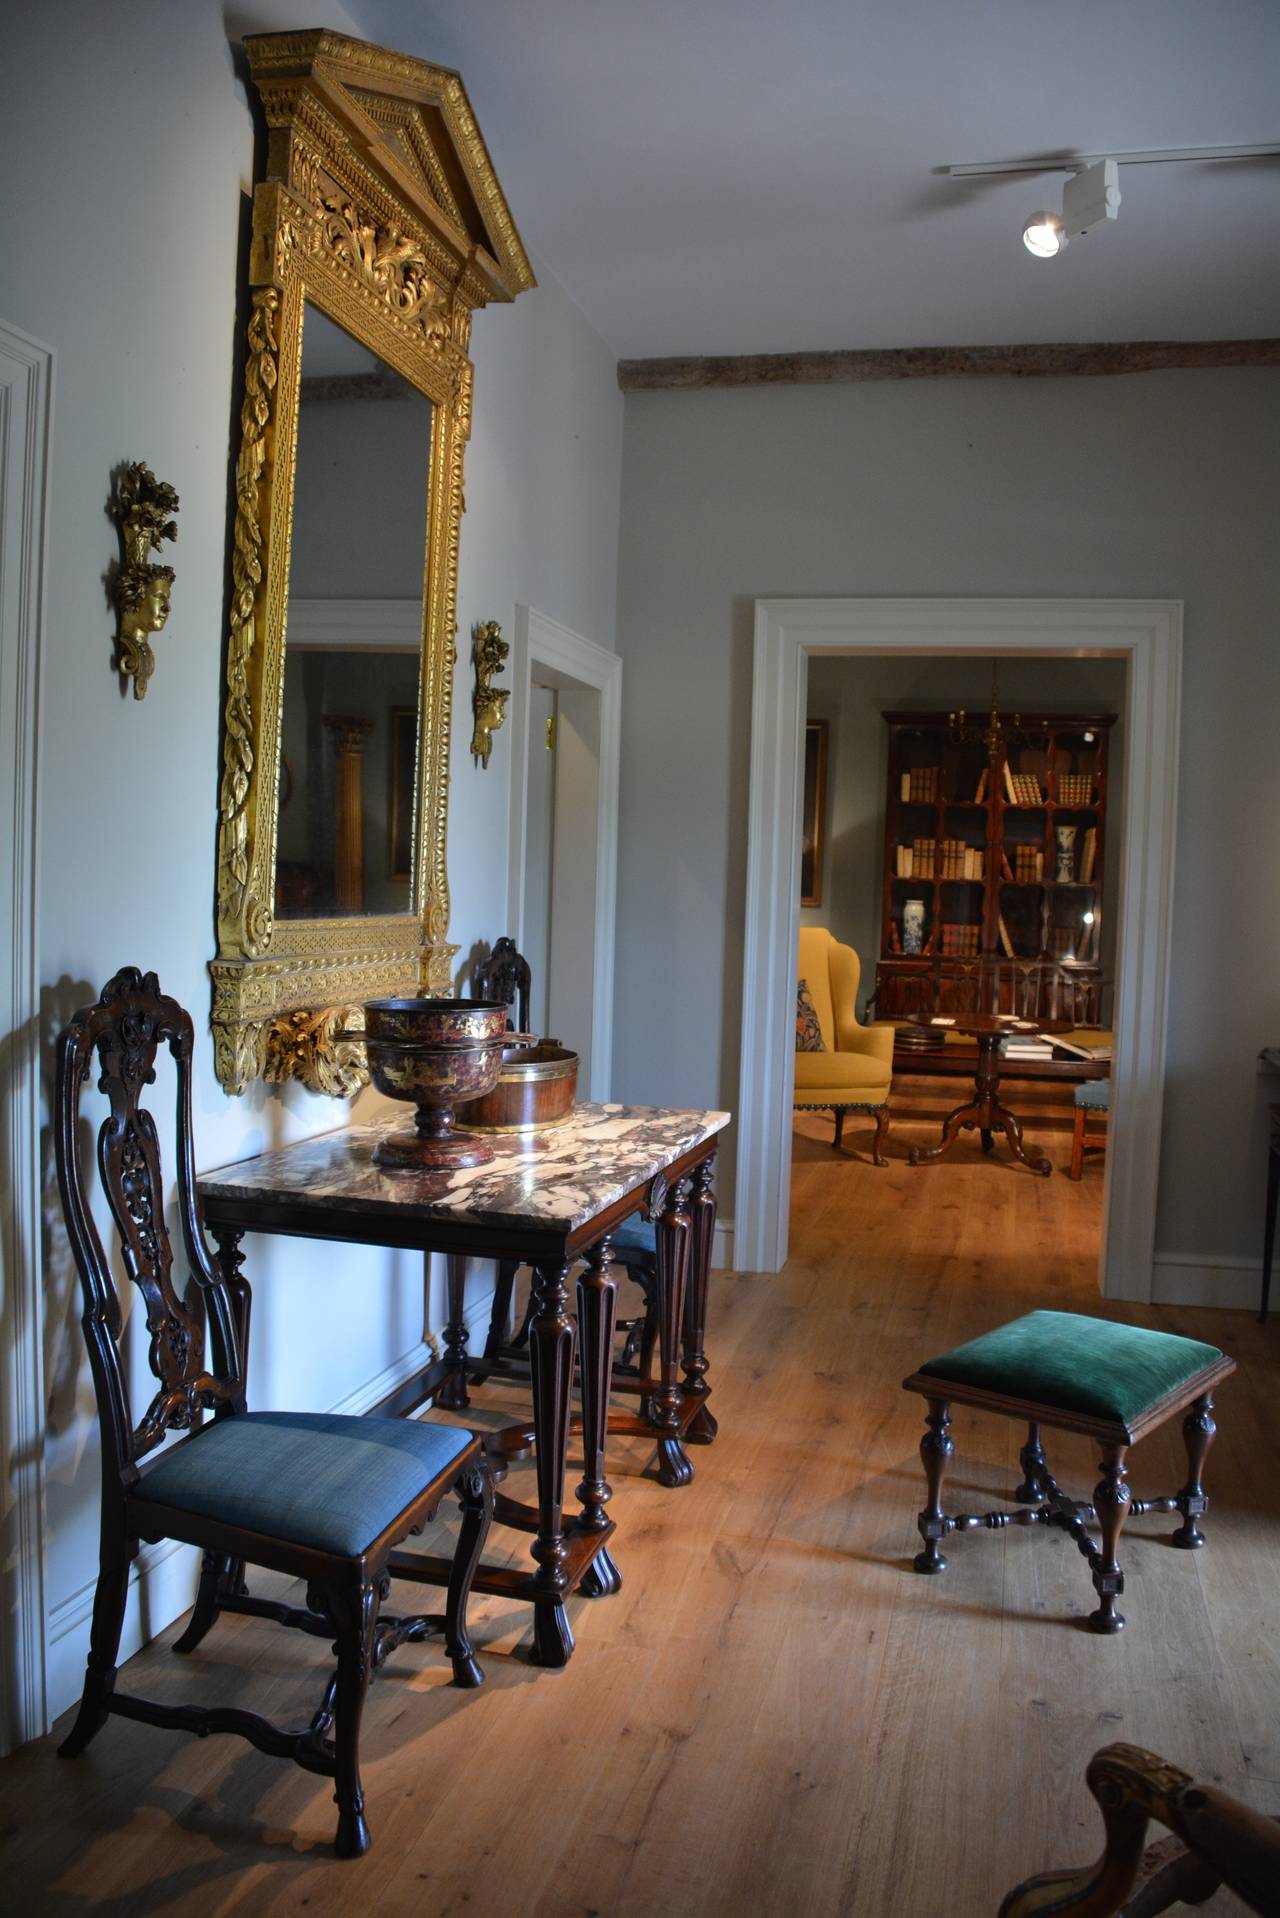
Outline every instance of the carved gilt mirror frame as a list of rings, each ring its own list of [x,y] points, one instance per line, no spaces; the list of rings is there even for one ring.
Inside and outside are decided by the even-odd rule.
[[[535,282],[460,80],[453,72],[327,31],[252,36],[244,44],[270,132],[265,176],[254,193],[247,354],[237,467],[217,866],[217,958],[211,963],[216,1071],[227,1092],[240,1093],[254,1079],[300,1078],[315,1090],[347,1095],[364,1082],[363,1047],[340,1041],[368,997],[452,988],[446,848],[449,744],[463,458],[471,417],[470,315],[491,300],[510,300]],[[319,309],[431,400],[431,418],[411,913],[356,918],[276,918],[275,899],[281,728],[304,301]]]

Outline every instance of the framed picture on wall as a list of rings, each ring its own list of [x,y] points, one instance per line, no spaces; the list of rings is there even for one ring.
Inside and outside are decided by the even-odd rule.
[[[802,809],[800,904],[804,906],[820,906],[822,902],[822,880],[825,821],[825,796],[827,769],[828,724],[825,719],[806,722]]]
[[[416,766],[417,710],[412,707],[392,707],[390,714],[391,739],[388,879],[409,881],[412,876],[412,838],[414,815],[414,786]]]

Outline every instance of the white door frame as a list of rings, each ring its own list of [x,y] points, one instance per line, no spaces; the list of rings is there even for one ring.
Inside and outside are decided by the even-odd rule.
[[[42,1240],[39,1078],[40,998],[37,903],[38,851],[38,764],[47,565],[48,497],[54,378],[53,350],[0,321],[0,758],[0,843],[8,857],[7,946],[0,969],[0,1040],[5,1050],[0,1095],[4,1102],[0,1206],[0,1324],[4,1345],[0,1415],[0,1481],[8,1493],[0,1541],[4,1619],[0,1649],[0,1754],[47,1731]]]
[[[1181,682],[1182,603],[1162,600],[789,599],[756,601],[736,1211],[735,1259],[740,1269],[778,1271],[787,1257],[791,1149],[792,1033],[798,924],[802,725],[809,656],[901,653],[971,655],[1120,656],[1128,663],[1128,702],[1115,1013],[1114,1109],[1110,1117],[1102,1272],[1105,1296],[1134,1300],[1151,1298],[1165,1057]]]
[[[607,1101],[611,1090],[622,660],[615,654],[526,605],[516,605],[511,656],[511,722],[508,926],[519,947],[522,939],[526,848],[526,804],[530,687],[535,665],[550,675],[555,685],[599,693],[600,699],[600,755],[596,827],[597,877],[593,964],[592,1040],[589,1097]]]

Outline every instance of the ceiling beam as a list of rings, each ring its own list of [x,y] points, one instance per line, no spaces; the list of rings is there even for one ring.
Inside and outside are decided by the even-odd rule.
[[[1074,376],[1124,374],[1169,370],[1280,365],[1280,338],[1238,340],[1090,343],[851,350],[712,357],[681,357],[621,360],[617,368],[618,384],[622,391],[686,390],[763,385],[839,384],[898,379]]]

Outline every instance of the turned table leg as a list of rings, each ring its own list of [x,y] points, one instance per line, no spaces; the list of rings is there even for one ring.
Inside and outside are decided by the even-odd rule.
[[[464,1316],[464,1298],[467,1261],[464,1255],[450,1254],[446,1257],[447,1275],[448,1319],[444,1333],[445,1342],[444,1359],[450,1370],[434,1397],[437,1405],[451,1411],[462,1411],[471,1404],[467,1383],[468,1328]]]
[[[534,1267],[534,1306],[530,1332],[530,1342],[539,1520],[532,1551],[537,1567],[534,1577],[534,1642],[530,1655],[531,1663],[555,1667],[564,1667],[574,1650],[574,1641],[565,1609],[568,1581],[564,1566],[566,1551],[563,1529],[563,1493],[576,1339],[575,1324],[566,1312],[568,1265]]]
[[[713,1153],[698,1166],[693,1175],[693,1192],[690,1213],[692,1231],[683,1323],[683,1394],[703,1400],[685,1435],[689,1442],[711,1443],[719,1427],[707,1404],[710,1390],[706,1382],[705,1330],[717,1208],[714,1186],[715,1157]]]
[[[665,1191],[662,1207],[655,1218],[656,1254],[656,1286],[659,1326],[660,1379],[649,1405],[649,1421],[659,1436],[659,1482],[670,1488],[690,1483],[694,1471],[680,1439],[681,1394],[679,1380],[680,1341],[684,1320],[691,1228],[687,1204],[690,1181],[681,1177]]]
[[[605,1509],[612,1493],[606,1477],[606,1447],[617,1289],[610,1275],[611,1247],[607,1236],[591,1248],[577,1284],[578,1322],[581,1345],[581,1377],[584,1477],[576,1492],[581,1506],[577,1529],[586,1533],[606,1531],[610,1523]],[[622,1577],[605,1542],[577,1587],[587,1597],[603,1597],[621,1589]]]

